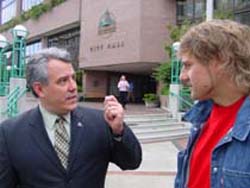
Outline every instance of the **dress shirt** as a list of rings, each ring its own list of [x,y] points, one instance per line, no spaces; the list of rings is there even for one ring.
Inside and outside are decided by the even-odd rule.
[[[55,142],[55,122],[56,120],[59,116],[48,111],[40,104],[39,103],[39,108],[41,112],[43,119],[46,131],[50,140],[52,144],[53,146]],[[70,113],[62,117],[65,119],[64,125],[68,134],[70,140]]]

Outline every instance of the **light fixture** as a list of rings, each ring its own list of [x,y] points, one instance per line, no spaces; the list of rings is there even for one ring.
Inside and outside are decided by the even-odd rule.
[[[175,52],[179,50],[180,44],[180,42],[174,42],[173,45],[172,45]]]
[[[11,65],[7,65],[6,69],[9,71],[11,70]]]
[[[12,33],[14,37],[18,36],[16,37],[26,38],[28,35],[28,30],[22,25],[17,25],[13,28]]]

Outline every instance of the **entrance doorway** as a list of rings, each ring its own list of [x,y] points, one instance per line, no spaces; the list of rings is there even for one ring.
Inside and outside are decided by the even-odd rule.
[[[108,85],[108,89],[107,94],[109,95],[113,95],[117,97],[119,97],[119,92],[117,86],[118,83],[121,75],[125,75],[128,82],[133,84],[133,92],[134,100],[130,99],[131,100],[127,102],[135,103],[139,103],[143,102],[142,99],[144,94],[147,93],[156,93],[156,88],[157,84],[155,80],[155,79],[152,78],[151,75],[138,75],[123,73],[118,73],[120,74],[115,73],[111,73],[109,74]]]

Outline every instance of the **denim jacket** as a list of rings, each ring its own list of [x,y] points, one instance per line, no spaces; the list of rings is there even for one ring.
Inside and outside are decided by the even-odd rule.
[[[247,96],[237,115],[236,120],[232,128],[220,141],[213,150],[212,154],[210,174],[211,178],[211,188],[250,188],[250,118],[250,98]],[[187,184],[189,167],[190,156],[194,145],[201,131],[203,126],[210,114],[213,104],[211,100],[199,102],[186,114],[185,113],[184,119],[192,123],[191,133],[190,134],[186,149],[178,153],[177,175],[175,181],[175,188],[187,188]]]

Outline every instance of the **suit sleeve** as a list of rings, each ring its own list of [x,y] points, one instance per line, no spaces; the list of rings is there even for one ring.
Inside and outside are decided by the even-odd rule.
[[[142,157],[142,152],[140,144],[136,137],[129,127],[125,125],[124,130],[121,141],[118,141],[113,138],[110,131],[112,146],[111,162],[113,162],[117,165],[123,170],[131,169],[135,169],[139,167],[141,163]]]
[[[0,125],[0,188],[14,188],[18,185],[16,185],[17,179],[14,172],[13,167],[12,169],[11,164],[7,149],[7,146],[5,137],[3,127],[4,126]]]

